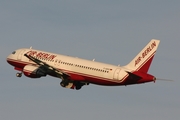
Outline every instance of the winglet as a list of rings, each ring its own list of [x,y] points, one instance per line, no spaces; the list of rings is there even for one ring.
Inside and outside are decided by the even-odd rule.
[[[160,40],[152,39],[142,50],[130,63],[125,66],[124,67],[131,70],[140,71],[146,73],[148,72],[150,66],[155,54],[157,49],[160,42]]]

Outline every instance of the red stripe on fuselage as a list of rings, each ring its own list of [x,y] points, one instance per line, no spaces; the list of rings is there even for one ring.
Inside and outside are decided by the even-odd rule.
[[[127,74],[122,80],[118,80],[110,79],[105,78],[91,75],[77,72],[73,71],[63,70],[65,69],[59,69],[65,72],[70,75],[75,76],[80,76],[84,78],[85,80],[82,82],[87,82],[99,85],[114,86],[125,85],[129,85],[125,82],[128,81],[131,79],[127,79],[129,75]],[[34,63],[25,62],[17,60],[11,59],[7,59],[7,62],[12,65],[16,67],[14,68],[17,68],[17,70],[21,70],[22,71],[25,65],[32,64]],[[141,66],[134,71],[137,71],[138,73],[138,70],[141,72],[148,70],[149,67],[151,63],[153,58],[156,51],[154,53],[141,64]],[[56,77],[58,76],[55,75],[50,75]],[[134,84],[136,84],[135,82]]]
[[[99,85],[113,86],[124,85],[122,84],[125,79],[127,76],[124,77],[122,81],[118,80],[109,79],[101,77],[90,75],[82,73],[78,73],[78,72],[71,71],[60,69],[61,70],[67,73],[68,74],[74,76],[72,75],[77,75],[81,76],[86,80],[82,82],[86,82],[91,83]],[[10,59],[6,60],[8,61],[8,63],[12,65],[16,68],[16,67],[23,70],[24,66],[29,64],[33,64],[31,63],[26,62]],[[54,75],[50,75],[55,77],[57,76]]]

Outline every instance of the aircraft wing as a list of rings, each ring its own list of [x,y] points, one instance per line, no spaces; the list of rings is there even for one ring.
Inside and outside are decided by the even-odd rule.
[[[61,77],[65,78],[70,76],[70,75],[64,72],[63,71],[56,68],[38,59],[32,56],[25,54],[23,55],[25,56],[32,61],[40,66],[40,68],[45,70],[46,72],[47,70],[47,73],[57,74],[55,75],[59,77],[59,78],[63,78]]]

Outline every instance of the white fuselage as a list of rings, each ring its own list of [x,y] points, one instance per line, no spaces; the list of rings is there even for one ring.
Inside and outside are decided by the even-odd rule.
[[[15,69],[19,70],[23,69],[24,66],[30,64],[36,64],[30,60],[26,57],[23,55],[26,53],[33,56],[38,59],[46,63],[71,75],[76,80],[82,80],[86,82],[91,83],[105,85],[117,85],[123,82],[128,75],[128,73],[124,71],[131,71],[121,67],[103,63],[82,59],[75,57],[73,57],[47,52],[31,49],[18,49],[20,50],[16,50],[16,53],[12,55],[8,56],[7,60],[14,66],[15,66]]]
[[[7,57],[7,62],[16,68],[15,69],[22,72],[16,74],[17,77],[21,77],[23,72],[25,76],[32,78],[39,78],[44,76],[49,75],[62,79],[62,82],[59,84],[63,87],[70,88],[75,89],[73,88],[80,89],[83,85],[87,85],[90,83],[101,85],[115,86],[116,85],[125,85],[136,84],[155,81],[157,79],[152,75],[148,74],[148,71],[157,49],[160,42],[160,40],[152,39],[136,56],[130,63],[122,67],[103,63],[97,62],[93,60],[87,60],[69,56],[52,53],[33,49],[19,49],[15,51]]]

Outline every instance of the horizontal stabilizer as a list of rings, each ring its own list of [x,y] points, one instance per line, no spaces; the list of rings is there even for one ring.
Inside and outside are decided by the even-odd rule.
[[[142,78],[143,77],[141,77],[130,72],[126,72],[129,74],[128,79],[138,80]]]
[[[143,77],[141,77],[130,72],[126,71],[129,75],[126,80],[125,83],[126,85],[138,83],[136,82],[138,81]]]

